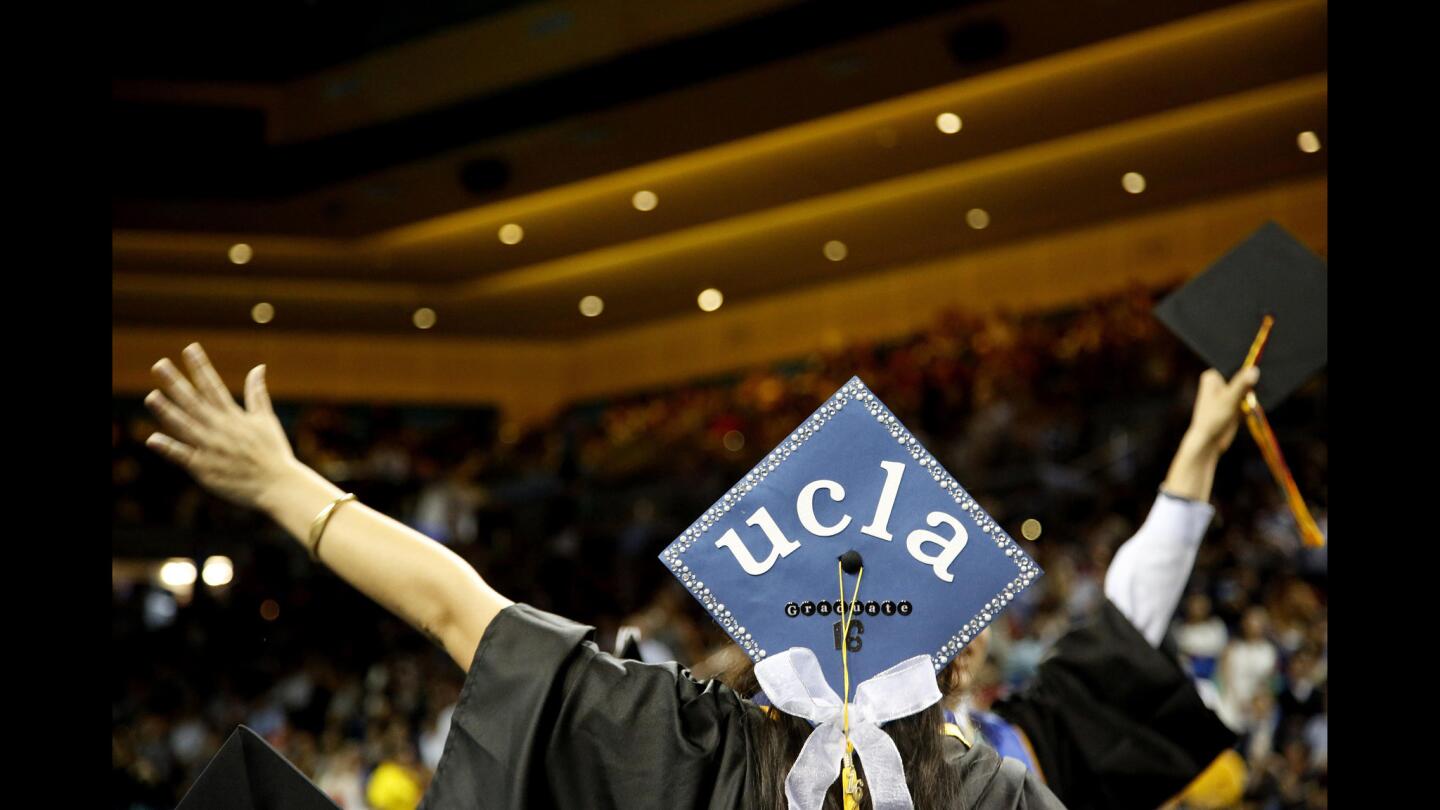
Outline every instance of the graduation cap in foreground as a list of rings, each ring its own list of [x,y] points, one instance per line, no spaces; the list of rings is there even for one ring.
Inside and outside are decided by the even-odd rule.
[[[268,743],[249,728],[240,725],[207,765],[178,806],[176,810],[339,810],[338,806]]]
[[[1265,415],[1325,366],[1328,358],[1327,305],[1328,274],[1325,262],[1273,221],[1267,223],[1205,271],[1161,302],[1155,309],[1156,316],[1202,358],[1228,378],[1247,365],[1260,365],[1263,373],[1256,389],[1245,402],[1246,422],[1276,480],[1282,486],[1305,543],[1316,547],[1325,542],[1294,482]]]
[[[812,807],[834,781],[841,757],[849,768],[848,742],[861,754],[876,796],[895,790],[896,777],[884,764],[901,762],[879,724],[920,711],[940,699],[935,675],[1042,573],[1037,565],[858,378],[852,378],[663,551],[660,559],[756,664],[756,675],[769,701],[777,708],[811,721],[825,738],[798,759],[786,784],[791,806]],[[853,768],[844,775],[846,792],[856,788]],[[906,790],[902,772],[897,790]]]

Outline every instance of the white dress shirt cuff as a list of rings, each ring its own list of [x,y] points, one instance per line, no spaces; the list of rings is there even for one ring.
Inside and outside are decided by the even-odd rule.
[[[1117,550],[1106,574],[1104,586],[1105,594],[1142,634],[1152,646],[1158,647],[1173,617],[1191,573],[1198,547],[1216,511],[1211,504],[1170,495],[1162,491],[1139,530]]]

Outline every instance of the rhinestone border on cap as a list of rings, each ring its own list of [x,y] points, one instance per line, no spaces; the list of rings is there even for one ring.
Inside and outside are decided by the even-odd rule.
[[[717,623],[754,660],[762,660],[767,654],[730,612],[690,570],[682,557],[717,521],[823,428],[841,409],[853,402],[867,410],[935,481],[1005,553],[1017,566],[1017,577],[935,651],[931,658],[937,673],[996,618],[1002,610],[1043,573],[1038,566],[904,426],[899,419],[855,375],[782,441],[663,551],[660,558]]]

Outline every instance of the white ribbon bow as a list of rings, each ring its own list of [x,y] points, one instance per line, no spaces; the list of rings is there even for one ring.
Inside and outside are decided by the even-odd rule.
[[[806,741],[785,781],[786,795],[790,810],[820,810],[829,787],[838,778],[846,740],[841,725],[843,708],[841,699],[827,683],[814,653],[808,648],[794,647],[757,663],[754,673],[766,696],[777,709],[818,724]],[[906,784],[899,750],[879,725],[917,713],[941,700],[932,661],[924,654],[903,661],[857,685],[849,711],[850,738],[863,763],[874,810],[912,810],[913,803]]]

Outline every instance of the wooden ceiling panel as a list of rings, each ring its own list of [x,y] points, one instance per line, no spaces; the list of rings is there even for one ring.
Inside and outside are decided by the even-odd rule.
[[[1240,4],[952,82],[883,99],[759,134],[732,137],[760,118],[735,123],[715,145],[570,182],[558,182],[589,165],[575,133],[599,120],[583,116],[502,139],[523,166],[554,165],[554,175],[523,180],[534,192],[471,206],[453,184],[453,155],[422,161],[293,200],[258,206],[236,200],[190,207],[184,215],[211,226],[196,233],[124,227],[114,232],[112,285],[117,326],[254,329],[250,308],[263,300],[276,308],[270,330],[416,333],[410,315],[422,305],[440,314],[433,334],[568,340],[695,312],[695,294],[709,286],[724,291],[727,306],[928,261],[964,262],[972,252],[1306,177],[1324,176],[1329,151],[1306,153],[1295,144],[1298,132],[1312,130],[1326,143],[1326,4],[1315,0],[1269,0]],[[956,17],[984,12],[984,6],[908,23],[859,40],[599,113],[614,122],[674,122],[645,129],[635,154],[650,154],[659,142],[689,143],[724,110],[747,104],[762,118],[787,105],[804,107],[806,86],[829,92],[815,77],[850,58],[862,66],[913,43],[896,65],[949,59],[939,33]],[[306,224],[327,199],[374,202],[374,223],[392,221],[409,184],[422,185],[442,213],[410,224],[346,236]],[[895,63],[853,80],[850,92],[860,99],[895,78]],[[960,113],[964,127],[952,136],[937,131],[934,117],[943,110]],[[582,318],[576,304],[591,293],[606,301],[600,318]],[[1149,188],[1135,196],[1119,187],[1126,171],[1144,173]],[[630,196],[642,188],[660,195],[654,211],[635,211]],[[506,222],[524,226],[520,244],[502,245],[495,233]],[[230,264],[225,251],[239,241],[254,247],[253,261]],[[826,260],[821,247],[831,239],[844,242],[848,255],[840,262]],[[965,224],[970,208],[985,209],[990,223],[982,231]],[[594,147],[615,159],[614,143]],[[494,144],[469,146],[477,156]]]
[[[1305,154],[1295,144],[1296,133],[1309,128],[1325,136],[1326,81],[1317,76],[1021,149],[782,206],[453,284],[394,283],[389,297],[384,283],[247,278],[188,280],[167,297],[153,275],[116,280],[116,313],[126,313],[142,297],[165,300],[146,309],[144,317],[157,319],[168,305],[171,322],[212,323],[221,313],[195,307],[196,300],[226,297],[231,310],[219,323],[243,325],[253,300],[269,300],[291,323],[332,325],[348,311],[377,331],[404,331],[414,306],[432,306],[442,314],[440,331],[559,339],[599,328],[615,328],[685,311],[701,288],[718,287],[733,301],[968,250],[1286,179],[1326,171],[1326,153]],[[580,296],[596,293],[606,300],[606,312],[598,322],[581,318],[576,309]],[[1122,174],[1139,170],[1149,185],[1143,194],[1131,195],[1120,186]],[[820,249],[830,238],[845,241],[849,254],[843,262],[827,261]],[[990,226],[978,231],[965,225],[965,212],[977,207],[989,212]],[[135,282],[142,277],[153,281],[144,290]]]
[[[711,30],[648,47],[635,40],[621,57],[597,64],[577,64],[561,75],[527,83],[512,74],[518,64],[546,62],[556,44],[514,50],[473,48],[460,60],[435,62],[417,42],[418,62],[391,63],[379,52],[354,67],[384,75],[378,87],[337,73],[321,95],[250,94],[266,110],[293,106],[300,118],[321,120],[353,105],[377,116],[374,120],[338,113],[352,128],[307,140],[278,144],[262,137],[274,116],[267,112],[249,141],[234,134],[235,94],[220,93],[210,106],[193,107],[197,120],[184,118],[188,106],[163,104],[163,87],[147,86],[137,99],[126,85],[115,88],[118,115],[115,220],[120,227],[171,230],[250,230],[297,235],[353,237],[622,170],[1028,62],[1233,4],[1236,0],[1070,0],[1059,14],[1052,0],[940,1],[838,6],[823,0],[803,0]],[[427,96],[429,86],[481,83],[501,74],[520,82],[450,104],[433,99],[399,120],[385,111]],[[493,176],[470,194],[458,180],[463,167],[474,159],[495,161]],[[175,98],[197,101],[195,86],[176,87]],[[428,44],[444,51],[448,33]],[[589,16],[572,10],[573,23]]]

